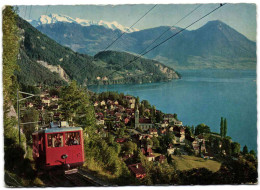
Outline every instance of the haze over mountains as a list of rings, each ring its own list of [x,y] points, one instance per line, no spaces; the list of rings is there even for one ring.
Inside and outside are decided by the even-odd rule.
[[[210,68],[233,69],[256,69],[256,43],[250,40],[226,24],[218,20],[216,21],[211,21],[198,29],[190,31],[186,30],[164,44],[145,55],[145,57],[157,60],[167,65],[177,69],[199,69]],[[66,20],[67,17],[62,18],[52,21],[38,23],[37,29],[59,43],[80,53],[94,55],[103,50],[113,41],[122,34],[125,30],[121,29],[122,27],[113,28],[102,25],[89,25],[89,26]],[[139,54],[155,39],[166,30],[170,30],[153,45],[150,48],[171,36],[180,30],[180,28],[171,28],[168,26],[162,26],[133,32],[126,33],[110,48],[111,50],[124,51]]]

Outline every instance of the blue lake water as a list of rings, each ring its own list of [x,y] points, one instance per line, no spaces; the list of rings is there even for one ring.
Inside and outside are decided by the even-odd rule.
[[[195,125],[202,123],[209,125],[212,131],[219,132],[220,120],[221,116],[227,118],[228,129],[227,135],[232,137],[233,141],[238,141],[241,145],[241,149],[244,145],[248,145],[249,150],[253,149],[257,152],[257,116],[256,75],[256,71],[221,70],[209,70],[189,71],[178,71],[182,74],[182,79],[169,82],[131,85],[90,86],[89,89],[95,92],[112,91],[123,92],[130,95],[139,96],[141,100],[146,99],[153,105],[155,105],[157,109],[161,110],[165,113],[177,113],[179,118],[183,123],[185,125]]]

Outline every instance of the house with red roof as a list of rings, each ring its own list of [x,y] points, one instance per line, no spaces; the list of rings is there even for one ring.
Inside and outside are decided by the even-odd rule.
[[[158,137],[158,134],[157,129],[153,128],[150,128],[149,130],[149,134],[153,136]]]
[[[127,141],[127,139],[125,138],[117,138],[114,140],[118,143],[123,143]]]
[[[146,157],[148,161],[155,161],[155,155],[151,153],[152,154],[147,155]]]
[[[124,123],[127,124],[128,124],[130,120],[131,119],[127,117],[124,119]]]
[[[42,99],[42,103],[48,106],[50,105],[50,98],[46,97],[45,97],[43,98]]]
[[[133,164],[128,166],[129,170],[133,173],[135,177],[139,179],[144,179],[142,178],[146,177],[146,173],[144,168],[141,163],[136,163],[138,164]]]
[[[143,148],[141,148],[141,152],[145,155],[148,161],[155,161],[155,155],[154,155],[152,150],[151,147],[147,146],[149,147]]]

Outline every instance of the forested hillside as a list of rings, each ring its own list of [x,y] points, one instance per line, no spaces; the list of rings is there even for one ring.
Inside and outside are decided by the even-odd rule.
[[[68,48],[62,46],[57,43],[41,33],[21,18],[17,18],[17,24],[20,29],[23,36],[20,49],[20,55],[19,64],[21,67],[21,72],[17,75],[24,81],[29,80],[30,85],[33,82],[37,83],[40,75],[42,76],[41,81],[50,80],[46,84],[51,84],[54,82],[60,82],[61,80],[58,76],[47,71],[47,69],[40,65],[37,61],[42,61],[46,62],[50,65],[60,65],[68,75],[69,75],[70,79],[74,79],[81,83],[85,80],[93,80],[97,76],[107,72],[101,68],[97,70],[95,65],[93,62],[93,57],[86,55],[81,54],[74,52]],[[82,72],[82,68],[84,68],[84,75],[77,75],[77,73]]]
[[[179,78],[173,69],[163,66],[161,63],[146,59],[140,59],[136,62],[133,63],[126,68],[121,66],[135,59],[136,56],[125,53],[113,52],[113,60],[111,60],[111,52],[102,53],[102,59],[98,55],[94,57],[84,54],[77,53],[66,47],[64,47],[40,32],[24,20],[19,17],[17,19],[17,23],[20,30],[21,39],[20,48],[20,52],[18,62],[20,70],[16,72],[19,81],[26,84],[35,85],[40,83],[52,85],[61,85],[67,83],[56,73],[52,72],[46,67],[44,67],[42,63],[45,65],[60,66],[64,71],[70,80],[75,80],[80,84],[100,84],[137,83],[165,81],[175,78]],[[105,77],[109,75],[109,78]]]
[[[113,75],[115,75],[115,79],[121,79],[126,80],[127,77],[129,80],[134,80],[132,81],[136,83],[145,82],[153,82],[166,81],[172,79],[178,79],[179,77],[178,73],[172,69],[168,67],[157,61],[141,58],[137,59],[137,56],[128,53],[122,52],[108,51],[104,51],[106,52],[101,52],[95,55],[94,58],[97,59],[104,61],[104,62],[107,63],[106,69],[118,71]],[[123,76],[126,74],[127,76],[128,77]],[[135,60],[137,61],[132,61]]]
[[[13,186],[19,186],[29,184],[34,187],[37,184],[36,180],[36,176],[33,170],[29,160],[26,151],[27,148],[24,134],[21,134],[21,143],[19,144],[17,121],[17,116],[15,108],[14,110],[16,99],[16,91],[19,85],[14,72],[15,70],[19,69],[17,63],[17,59],[19,47],[19,32],[16,23],[15,14],[12,7],[6,6],[3,10],[3,66],[3,94],[4,102],[3,100],[4,140],[4,176],[6,185]]]

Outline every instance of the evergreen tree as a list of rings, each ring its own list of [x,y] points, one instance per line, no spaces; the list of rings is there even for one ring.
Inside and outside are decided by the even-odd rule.
[[[195,133],[195,129],[193,124],[191,128],[191,133],[194,134]]]
[[[137,107],[139,107],[140,101],[140,99],[138,95],[135,101],[135,107],[139,106]]]
[[[246,145],[243,147],[243,153],[244,155],[248,154],[248,149]]]
[[[144,104],[141,104],[140,108],[139,109],[140,116],[144,117],[144,115],[145,109]]]
[[[256,152],[253,150],[252,150],[248,153],[254,156],[255,159],[256,157]]]
[[[68,121],[71,123],[77,122],[75,123],[82,125],[84,129],[95,126],[95,115],[93,106],[90,103],[89,98],[87,92],[82,89],[78,88],[76,82],[72,81],[69,86],[65,86],[61,91],[61,100],[60,102],[61,106],[61,110],[64,114],[64,118],[63,119]]]
[[[223,133],[223,137],[226,137],[227,133],[227,119],[225,117],[224,122],[224,126],[223,130],[224,128]]]
[[[154,105],[153,104],[151,111],[151,119],[154,124],[156,121],[156,109]]]
[[[220,136],[223,137],[224,135],[223,136],[224,132],[224,122],[223,117],[221,117],[220,128]]]
[[[159,112],[156,112],[156,121],[157,123],[161,123],[163,120],[163,113],[161,111],[157,111]]]

